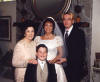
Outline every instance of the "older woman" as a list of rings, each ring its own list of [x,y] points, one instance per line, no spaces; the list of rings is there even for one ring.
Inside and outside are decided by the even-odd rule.
[[[29,63],[37,64],[37,61],[35,59],[35,45],[33,41],[32,40],[34,37],[34,29],[33,25],[28,22],[26,22],[27,24],[25,26],[23,32],[24,30],[24,38],[19,41],[16,45],[14,49],[13,57],[12,62],[12,63],[15,68],[15,78],[16,82],[24,82],[24,76],[28,62]]]

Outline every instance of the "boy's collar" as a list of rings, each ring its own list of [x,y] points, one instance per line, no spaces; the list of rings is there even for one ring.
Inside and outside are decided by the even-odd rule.
[[[46,60],[42,61],[39,59],[38,58],[38,63],[41,64],[45,64],[46,62]]]

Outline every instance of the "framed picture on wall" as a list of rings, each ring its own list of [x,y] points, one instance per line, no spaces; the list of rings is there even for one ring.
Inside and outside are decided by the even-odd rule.
[[[0,16],[0,40],[6,41],[10,41],[11,39],[11,16]]]

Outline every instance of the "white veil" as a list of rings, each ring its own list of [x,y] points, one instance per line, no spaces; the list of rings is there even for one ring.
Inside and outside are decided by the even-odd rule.
[[[58,24],[57,23],[54,19],[53,17],[46,17],[52,19],[54,21],[55,25],[54,34],[61,37],[63,40],[63,36]],[[44,35],[43,22],[46,20],[44,19],[40,24],[38,28],[38,30],[36,36],[39,36]]]
[[[60,36],[62,38],[63,42],[63,46],[62,45],[63,50],[62,48],[63,52],[63,57],[66,57],[67,55],[68,54],[66,45],[64,43],[65,42],[63,38],[63,35],[58,24],[57,23],[54,19],[53,17],[46,17],[52,19],[53,20],[55,24],[54,33],[56,36]],[[44,35],[44,33],[43,24],[46,19],[44,19],[40,24],[38,28],[38,30],[36,36],[40,36]]]

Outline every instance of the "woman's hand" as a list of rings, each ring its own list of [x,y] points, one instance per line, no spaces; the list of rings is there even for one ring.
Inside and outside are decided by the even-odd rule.
[[[67,61],[67,59],[65,58],[59,58],[59,60],[55,63],[60,64],[61,64]]]
[[[33,64],[38,64],[37,60],[33,59],[30,59],[28,62],[28,63]]]
[[[52,60],[47,61],[52,64],[57,63],[55,62],[59,61],[60,57],[58,56],[57,56]]]

